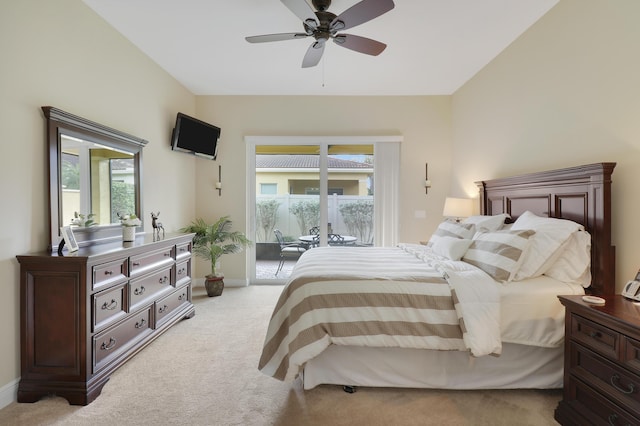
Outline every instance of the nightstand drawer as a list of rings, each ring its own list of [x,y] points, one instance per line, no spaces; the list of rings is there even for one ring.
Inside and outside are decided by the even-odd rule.
[[[590,420],[592,425],[611,425],[615,426],[620,425],[638,425],[638,418],[608,400],[586,384],[578,380],[572,380],[569,385],[569,393],[573,398],[567,403]],[[581,425],[586,423],[577,423]]]
[[[612,399],[625,408],[632,412],[640,413],[640,378],[617,365],[611,362],[576,343],[572,342],[570,355],[572,368],[571,373],[588,383],[595,389],[599,389],[603,393],[607,394]]]
[[[626,367],[638,374],[640,374],[640,341],[634,339],[628,338],[624,338],[625,348],[623,358],[623,362]]]
[[[578,315],[573,314],[571,317],[571,339],[580,342],[585,346],[611,359],[615,360],[619,359],[619,352],[621,337],[619,333],[604,326],[586,319]]]

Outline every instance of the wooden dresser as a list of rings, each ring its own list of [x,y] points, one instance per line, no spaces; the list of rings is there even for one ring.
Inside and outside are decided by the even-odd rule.
[[[192,234],[173,234],[157,240],[151,234],[138,236],[135,242],[127,243],[122,242],[94,245],[64,256],[46,252],[16,256],[20,264],[21,298],[21,378],[18,390],[18,402],[34,402],[46,395],[53,394],[66,398],[73,405],[86,405],[97,397],[113,371],[181,319],[193,317],[195,311],[191,299]]]
[[[605,305],[595,305],[584,302],[580,296],[559,296],[560,301],[566,308],[565,333],[565,358],[563,399],[555,411],[555,419],[563,425],[640,425],[640,306],[635,304],[619,295],[605,296],[606,301]]]

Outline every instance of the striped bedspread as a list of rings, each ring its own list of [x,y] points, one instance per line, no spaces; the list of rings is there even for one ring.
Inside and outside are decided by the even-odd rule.
[[[259,365],[262,372],[280,380],[289,381],[296,378],[306,362],[319,354],[331,344],[379,347],[395,347],[466,351],[476,356],[500,353],[499,297],[495,282],[478,269],[460,262],[429,262],[415,256],[410,248],[378,248],[322,247],[307,251],[298,261],[287,284],[284,288],[270,321]]]

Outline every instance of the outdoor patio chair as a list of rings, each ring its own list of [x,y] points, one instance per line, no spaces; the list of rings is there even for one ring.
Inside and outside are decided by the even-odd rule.
[[[285,242],[283,235],[279,229],[275,229],[274,233],[278,242],[280,246],[280,261],[277,269],[275,275],[277,276],[282,269],[286,259],[297,259],[307,250],[307,246],[302,243],[289,242]]]
[[[329,234],[328,237],[328,244],[331,245],[344,245],[344,237],[338,234]]]

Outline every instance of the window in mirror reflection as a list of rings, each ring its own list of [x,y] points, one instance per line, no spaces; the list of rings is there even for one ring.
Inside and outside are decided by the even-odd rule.
[[[63,224],[70,224],[79,213],[85,217],[91,214],[93,220],[92,225],[118,223],[117,213],[127,214],[135,211],[136,202],[135,197],[135,175],[134,156],[130,153],[106,147],[93,142],[62,135],[61,182]]]

